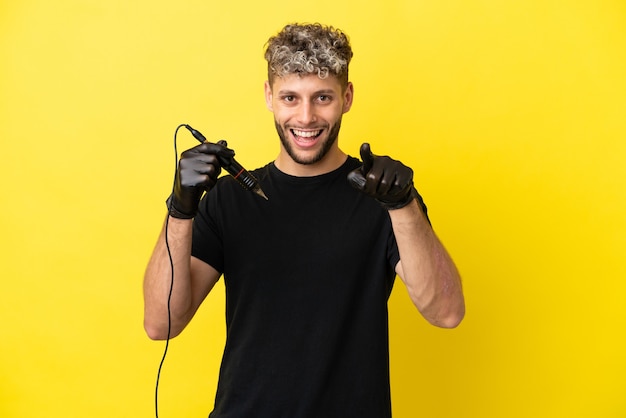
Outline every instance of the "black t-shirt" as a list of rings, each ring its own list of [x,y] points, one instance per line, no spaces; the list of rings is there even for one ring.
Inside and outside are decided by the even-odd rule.
[[[394,269],[399,257],[388,213],[376,201],[351,187],[345,177],[361,163],[350,156],[341,167],[327,174],[311,177],[294,177],[281,172],[272,163],[254,172],[269,200],[245,190],[230,176],[222,177],[202,201],[194,223],[192,254],[222,272],[225,280],[227,337],[212,418],[330,418],[337,417],[382,418],[391,416],[388,358],[388,324],[387,303],[395,277]]]

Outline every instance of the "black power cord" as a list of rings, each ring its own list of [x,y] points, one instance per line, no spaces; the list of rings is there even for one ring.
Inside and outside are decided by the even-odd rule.
[[[155,414],[156,418],[159,418],[158,407],[159,386],[161,373],[167,354],[171,337],[171,300],[173,291],[174,279],[174,264],[169,243],[168,235],[169,219],[169,214],[167,215],[165,225],[165,243],[169,259],[171,271],[171,276],[170,285],[167,302],[167,306],[168,328],[164,351],[158,368],[155,387]],[[181,124],[176,129],[174,135],[175,172],[174,180],[174,184],[172,187],[172,193],[176,181],[178,163],[177,138],[178,130],[187,125]]]

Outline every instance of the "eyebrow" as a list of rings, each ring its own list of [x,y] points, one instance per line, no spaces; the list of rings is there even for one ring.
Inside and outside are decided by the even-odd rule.
[[[312,96],[323,95],[331,95],[336,93],[334,90],[330,89],[324,89],[313,92]],[[297,91],[291,90],[281,90],[277,93],[280,95],[300,95]]]

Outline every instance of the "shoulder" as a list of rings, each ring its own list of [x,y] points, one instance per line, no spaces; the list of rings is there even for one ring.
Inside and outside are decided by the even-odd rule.
[[[342,167],[343,168],[347,171],[347,172],[352,171],[360,167],[361,167],[362,163],[360,160],[354,157],[350,156],[348,156],[346,161]]]

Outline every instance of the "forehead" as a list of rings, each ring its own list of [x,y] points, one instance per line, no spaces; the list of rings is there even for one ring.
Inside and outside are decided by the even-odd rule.
[[[296,74],[289,74],[282,77],[275,77],[272,83],[272,91],[276,92],[285,91],[302,94],[313,93],[321,91],[330,91],[340,93],[342,90],[341,84],[338,78],[334,75],[329,75],[323,79],[319,78],[316,74],[308,74],[304,75]]]

